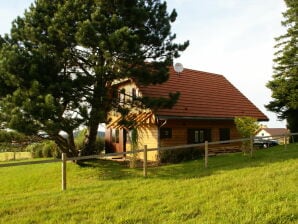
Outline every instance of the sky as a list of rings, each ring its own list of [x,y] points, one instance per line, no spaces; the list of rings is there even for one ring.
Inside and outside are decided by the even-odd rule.
[[[190,40],[190,45],[175,62],[180,62],[186,68],[209,72],[223,75],[235,86],[253,103],[264,113],[269,117],[270,121],[263,123],[270,127],[274,128],[281,127],[285,127],[285,121],[278,121],[276,114],[267,111],[264,105],[268,103],[271,99],[271,91],[266,87],[266,83],[272,79],[273,69],[272,71],[274,52],[275,38],[286,32],[281,25],[282,15],[286,8],[285,4],[283,0],[167,0],[168,8],[169,12],[175,8],[178,14],[177,20],[172,24],[172,31],[177,34],[176,42],[181,43],[187,40]],[[10,32],[11,22],[18,16],[23,15],[25,9],[29,7],[33,0],[10,0],[6,1],[0,1],[0,35]]]

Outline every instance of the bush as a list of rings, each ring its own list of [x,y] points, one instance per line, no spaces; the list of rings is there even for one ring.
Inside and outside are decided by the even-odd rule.
[[[111,153],[115,152],[115,147],[111,142],[106,140],[104,143],[105,151],[105,153]]]
[[[62,154],[59,148],[56,143],[52,142],[53,146],[52,144],[52,156],[55,158],[61,158],[62,156]]]
[[[32,157],[35,158],[40,158],[44,155],[42,155],[41,143],[33,143],[29,145],[25,148],[25,151],[31,152]]]
[[[96,141],[96,147],[97,151],[95,152],[99,153],[103,150],[104,150],[105,143],[104,139],[97,136]]]
[[[88,133],[87,129],[82,129],[75,138],[75,142],[76,148],[79,152],[80,149],[81,151],[84,150],[85,145],[86,137],[88,134]],[[96,141],[96,152],[94,152],[95,154],[101,152],[104,148],[105,143],[103,138],[97,136]]]
[[[204,155],[204,151],[203,149],[193,148],[186,148],[182,149],[178,149],[168,150],[164,150],[159,152],[159,159],[161,163],[179,163],[185,161],[194,160],[199,158],[203,156]]]
[[[27,146],[25,150],[31,152],[33,158],[47,158],[51,157],[60,158],[61,156],[61,154],[58,147],[55,143],[55,142],[48,140],[38,143],[33,143]]]
[[[42,145],[42,155],[44,158],[53,157],[52,152],[51,143],[47,142],[43,144]]]
[[[88,132],[87,129],[82,129],[84,130],[81,130],[75,138],[75,144],[77,151],[81,150],[81,152],[84,148],[85,143],[85,139],[87,135]]]

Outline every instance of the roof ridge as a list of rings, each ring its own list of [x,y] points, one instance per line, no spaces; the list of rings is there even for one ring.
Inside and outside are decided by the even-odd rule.
[[[216,73],[203,71],[201,70],[196,70],[188,68],[184,68],[182,72],[180,72],[180,75],[184,75],[183,74],[186,70],[191,71],[194,73],[198,73],[199,72],[200,73],[219,76],[224,76],[224,75]],[[172,68],[174,70],[173,66],[171,66],[171,70]]]

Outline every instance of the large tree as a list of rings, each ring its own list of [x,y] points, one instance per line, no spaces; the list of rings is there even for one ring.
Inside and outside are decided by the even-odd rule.
[[[277,43],[275,47],[276,48],[274,69],[273,80],[268,82],[267,87],[271,89],[272,95],[273,100],[266,106],[269,110],[277,113],[280,119],[286,119],[288,124],[288,128],[293,132],[298,132],[298,62],[298,0],[285,0],[287,8],[286,12],[282,13],[285,19],[281,24],[287,28],[287,33],[277,38],[276,39]]]
[[[166,2],[156,0],[88,0],[80,1],[58,0],[36,0],[26,12],[23,17],[19,17],[14,21],[10,34],[0,38],[0,113],[1,123],[16,130],[30,134],[37,134],[54,140],[62,150],[70,155],[76,155],[74,140],[74,130],[82,125],[87,125],[89,133],[84,154],[94,153],[98,124],[107,122],[107,113],[113,109],[127,114],[127,110],[118,100],[118,95],[113,84],[116,80],[130,78],[144,85],[162,83],[168,79],[168,68],[181,51],[185,50],[188,45],[188,40],[182,44],[174,43],[176,35],[171,32],[171,25],[176,19],[177,15],[175,10],[168,14]],[[177,94],[169,94],[169,98],[165,99],[160,105],[171,106],[177,99]],[[146,99],[141,106],[154,105],[154,101]],[[68,137],[61,136],[61,131],[66,132]]]

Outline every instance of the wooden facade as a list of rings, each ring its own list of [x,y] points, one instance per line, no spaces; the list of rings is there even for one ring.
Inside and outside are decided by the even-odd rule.
[[[109,152],[122,152],[131,151],[132,149],[131,139],[130,134],[131,136],[131,132],[130,130],[120,129],[114,129],[111,127],[106,129],[106,134],[105,138],[106,146],[106,151]],[[157,137],[158,133],[158,129],[156,125],[150,124],[151,125],[142,126],[137,128],[138,136],[138,148],[136,149],[143,149],[144,145],[147,145],[148,148],[157,148],[158,144],[158,139]],[[148,160],[153,161],[157,160],[157,156],[156,152],[148,152]],[[116,138],[111,135],[111,133],[115,133],[115,132],[120,134],[119,139]],[[139,159],[143,159],[143,154],[139,152],[138,157]],[[125,157],[129,157],[132,155],[127,155],[129,156],[123,156]]]
[[[181,145],[202,143],[206,140],[212,142],[236,139],[240,138],[233,120],[208,120],[171,119],[167,120],[163,120],[161,128],[157,123],[153,123],[141,125],[137,128],[139,137],[138,142],[138,148],[142,150],[145,144],[149,148],[153,148],[173,146]],[[120,129],[114,129],[110,125],[106,132],[106,142],[111,142],[109,150],[111,152],[122,152],[131,151],[130,132],[118,127]],[[155,161],[158,159],[158,151],[153,152],[148,152],[148,160]],[[138,158],[143,160],[143,154],[139,152]],[[119,138],[118,136],[112,133],[119,133]]]
[[[167,129],[172,132],[170,137],[165,136],[164,138],[161,134],[160,145],[161,147],[170,146],[182,145],[189,144],[202,143],[207,140],[208,141],[218,141],[236,139],[240,137],[237,131],[233,120],[183,120],[181,119],[179,120],[167,120],[167,123],[162,127],[160,129],[161,132]]]

